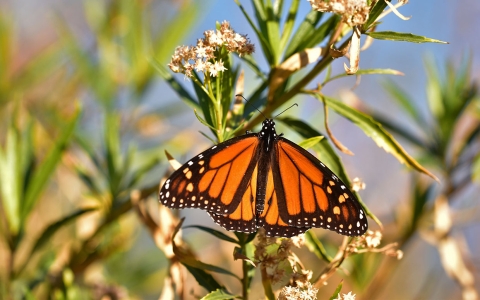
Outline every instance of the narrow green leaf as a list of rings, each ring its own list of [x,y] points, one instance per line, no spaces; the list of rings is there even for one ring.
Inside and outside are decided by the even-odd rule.
[[[63,130],[44,160],[37,168],[32,176],[31,184],[27,188],[24,202],[21,209],[22,213],[22,219],[25,219],[28,215],[38,199],[40,194],[54,171],[58,162],[60,161],[62,153],[67,145],[74,130],[78,119],[80,115],[80,109],[78,108],[73,117],[64,126]]]
[[[426,87],[427,99],[429,106],[430,110],[437,120],[440,123],[445,113],[445,105],[443,101],[442,90],[442,83],[439,74],[440,74],[431,56],[427,56],[424,61],[427,74],[427,82]]]
[[[96,97],[104,106],[108,107],[116,88],[111,80],[106,68],[100,66],[91,59],[88,53],[84,51],[71,31],[68,26],[66,20],[61,19],[61,17],[57,17],[56,20],[58,33],[60,33],[63,45],[75,67],[78,74],[82,79],[92,90]]]
[[[377,145],[396,157],[398,161],[412,168],[429,176],[438,181],[437,177],[418,163],[414,158],[410,156],[402,146],[396,141],[394,137],[384,130],[380,123],[377,122],[367,115],[346,105],[341,102],[329,97],[322,95],[315,94],[314,95],[320,100],[324,100],[327,105],[341,115],[352,121],[355,124],[364,131],[364,133],[375,141]]]
[[[287,47],[285,54],[285,59],[286,59],[295,53],[304,49],[300,49],[300,45],[305,41],[306,37],[310,37],[315,28],[320,21],[323,13],[317,11],[311,10],[307,15],[303,21],[293,35],[290,42]]]
[[[214,126],[217,124],[215,107],[216,103],[213,103],[217,100],[212,100],[208,94],[206,93],[204,89],[194,82],[192,82],[192,85],[199,103],[199,105],[203,114],[205,122],[210,125],[209,127],[214,135],[217,136],[217,129],[213,130],[210,126],[216,127]],[[201,82],[201,79],[195,71],[194,74],[197,82]]]
[[[218,289],[214,291],[201,298],[203,300],[225,300],[238,298],[240,296],[236,296],[222,289]]]
[[[239,0],[234,0],[241,10],[250,25],[256,34],[259,40],[264,54],[266,59],[269,63],[271,65],[273,65],[273,61],[272,50],[266,38],[266,30],[264,29],[261,31],[257,28],[248,14],[244,8],[240,3]],[[259,22],[261,26],[265,23],[259,18]],[[257,1],[259,0],[254,0]]]
[[[87,173],[87,171],[79,167],[76,167],[75,170],[78,177],[80,178],[90,191],[92,193],[99,195],[103,192],[99,185],[98,187],[98,182],[97,178],[94,177]]]
[[[132,188],[136,186],[143,177],[146,174],[150,171],[157,166],[161,159],[157,156],[152,158],[147,162],[142,165],[142,166],[132,173],[131,179],[128,185],[128,188]]]
[[[215,132],[217,131],[216,128],[209,124],[198,114],[196,110],[194,110],[194,113],[198,120],[204,125],[208,127],[213,131]]]
[[[416,230],[416,226],[424,212],[426,203],[431,198],[436,187],[434,184],[430,184],[427,188],[419,184],[418,176],[413,176],[412,181],[412,185],[415,189],[413,197],[412,214],[411,225],[413,234]]]
[[[256,236],[257,232],[252,233],[234,232],[234,233],[240,242],[240,244],[247,244],[251,242]]]
[[[308,37],[304,39],[304,44],[303,42],[298,50],[302,50],[308,48],[312,48],[319,44],[332,34],[335,29],[340,21],[341,21],[341,17],[334,13],[331,17],[321,24],[319,28],[315,29]]]
[[[371,32],[363,33],[375,39],[383,40],[400,41],[415,43],[435,43],[448,44],[448,42],[446,42],[434,39],[416,35],[409,33],[404,33],[389,31],[385,31],[381,32]]]
[[[104,134],[105,152],[104,154],[107,162],[108,180],[111,195],[115,197],[118,191],[120,186],[120,182],[123,176],[120,164],[122,160],[121,146],[120,141],[120,117],[117,113],[113,112],[107,112],[105,119],[105,130]]]
[[[272,50],[273,60],[273,64],[276,65],[279,63],[281,47],[280,49],[280,27],[279,20],[275,14],[270,0],[267,1],[266,11],[267,17],[266,24],[268,36],[269,45]]]
[[[280,53],[282,53],[286,46],[292,32],[296,17],[297,14],[300,1],[298,0],[293,0],[291,3],[288,15],[283,28],[283,32],[281,37],[279,49]]]
[[[167,81],[170,86],[185,103],[194,109],[200,109],[199,105],[192,95],[184,88],[160,62],[154,58],[149,59],[151,65],[153,66],[158,73],[160,77]]]
[[[19,156],[20,144],[19,134],[14,124],[14,120],[11,120],[7,133],[5,145],[5,150],[0,146],[0,182],[2,206],[5,213],[6,219],[8,225],[9,233],[14,236],[17,235],[20,229],[21,219],[21,201],[20,197],[21,192],[20,163],[21,161]]]
[[[416,121],[418,125],[425,125],[424,119],[420,117],[420,113],[417,109],[413,104],[410,97],[394,82],[390,80],[384,82],[383,86],[389,93],[392,97],[391,98],[397,102],[403,109],[412,119],[412,120]]]
[[[428,144],[428,141],[425,141],[419,137],[415,134],[411,132],[404,127],[397,124],[393,122],[391,118],[387,118],[379,114],[373,113],[368,113],[373,119],[382,124],[382,126],[392,133],[397,135],[405,139],[409,142],[433,154],[435,150],[432,146]],[[425,126],[421,128],[426,128]]]
[[[263,80],[267,80],[267,76],[263,73],[255,59],[252,55],[244,55],[246,56],[242,56],[241,59],[246,62],[248,66],[252,69],[257,76]]]
[[[244,126],[247,122],[248,121],[243,121],[234,129],[230,131],[226,131],[225,133],[224,140],[225,141],[233,137],[240,131],[244,130]]]
[[[476,182],[477,184],[480,183],[480,154],[478,154],[474,159],[472,166],[472,181]]]
[[[208,264],[202,262],[197,260],[193,255],[193,254],[189,252],[182,248],[177,247],[174,241],[175,234],[177,234],[183,223],[183,219],[178,225],[175,230],[173,235],[172,240],[173,251],[179,261],[183,264],[187,266],[202,270],[210,271],[235,277],[239,280],[241,279],[238,276],[231,272],[223,268]]]
[[[172,20],[163,27],[169,30],[158,30],[158,34],[154,38],[154,49],[155,60],[162,62],[167,59],[173,54],[169,52],[178,45],[189,35],[194,24],[201,19],[197,16],[202,14],[203,2],[195,2],[197,1],[188,3],[188,5],[180,5],[178,11],[174,15]]]
[[[333,294],[330,298],[330,300],[334,300],[339,298],[339,295],[343,285],[343,279],[337,287]],[[381,2],[380,0],[379,2]],[[352,298],[354,298],[353,296]]]
[[[298,145],[307,150],[311,148],[321,141],[324,137],[325,136],[316,136],[318,137],[313,137],[305,140],[299,143]]]
[[[377,19],[387,6],[387,3],[383,0],[379,0],[381,1],[377,1],[374,6],[371,10],[367,21],[362,27],[362,32],[363,32],[367,31],[370,27]]]
[[[364,70],[359,70],[354,74],[357,75],[371,75],[375,74],[394,75],[399,75],[403,76],[404,74],[401,72],[396,70],[390,69],[362,69]],[[350,75],[344,72],[340,74],[329,78],[322,83],[322,85],[324,85],[329,82],[339,78],[350,76],[352,75]]]
[[[323,259],[327,262],[331,262],[333,260],[332,259],[328,254],[325,249],[322,243],[318,239],[311,231],[307,231],[305,234],[305,243],[310,252],[314,253],[319,259]]]
[[[30,256],[34,255],[38,251],[48,242],[50,241],[52,237],[58,230],[62,228],[69,223],[75,220],[86,213],[91,212],[95,210],[95,208],[90,208],[86,209],[81,209],[76,211],[71,214],[66,216],[55,222],[51,224],[47,227],[36,241],[30,253]]]
[[[186,264],[182,263],[192,275],[200,286],[204,287],[208,292],[214,291],[218,289],[222,289],[224,287],[218,283],[211,274],[210,274],[199,268],[196,268]]]
[[[187,228],[196,228],[206,232],[222,240],[233,243],[238,244],[239,244],[239,241],[235,239],[234,239],[227,235],[217,230],[211,229],[212,228],[196,225],[192,225],[188,226],[185,226],[184,229]]]

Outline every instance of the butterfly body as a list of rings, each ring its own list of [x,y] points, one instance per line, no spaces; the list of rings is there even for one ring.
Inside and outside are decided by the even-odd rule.
[[[262,130],[258,133],[248,133],[219,144],[203,152],[185,164],[171,175],[160,190],[159,201],[170,208],[198,208],[206,210],[216,223],[228,230],[247,232],[255,232],[258,227],[264,227],[268,236],[283,236],[290,237],[304,232],[313,227],[320,227],[335,231],[341,234],[353,236],[362,234],[367,230],[368,226],[365,214],[358,201],[353,194],[338,177],[309,152],[280,135],[276,134],[274,120],[268,119],[262,123]]]

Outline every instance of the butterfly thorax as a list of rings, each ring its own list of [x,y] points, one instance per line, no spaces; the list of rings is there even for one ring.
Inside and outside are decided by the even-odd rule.
[[[263,211],[265,206],[266,188],[267,188],[268,172],[270,172],[271,166],[272,157],[274,156],[274,145],[275,141],[278,137],[275,130],[275,122],[271,119],[266,119],[262,124],[262,130],[258,133],[258,137],[261,141],[259,149],[256,151],[259,151],[258,160],[257,188],[256,201],[256,213],[258,217]]]
[[[266,119],[262,124],[262,130],[258,133],[258,137],[262,140],[263,151],[267,152],[267,153],[271,151],[273,147],[274,141],[276,140],[277,136],[275,129],[275,122],[271,119]]]

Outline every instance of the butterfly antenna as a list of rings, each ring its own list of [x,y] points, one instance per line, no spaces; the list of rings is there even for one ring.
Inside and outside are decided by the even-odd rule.
[[[238,96],[243,98],[247,103],[251,104],[244,96],[240,94],[238,94],[234,95],[237,97]],[[263,113],[263,112],[258,109],[258,108],[254,106],[257,111],[262,115],[263,115],[266,120],[267,118]]]
[[[297,106],[298,108],[298,104],[296,103],[294,103],[294,104],[284,110],[278,114],[274,117],[272,118],[275,118],[282,114],[286,111],[293,107],[293,106]]]

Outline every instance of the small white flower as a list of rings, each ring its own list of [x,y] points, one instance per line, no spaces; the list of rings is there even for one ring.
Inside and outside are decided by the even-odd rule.
[[[355,300],[356,295],[354,294],[352,294],[352,292],[347,293],[349,294],[343,294],[343,300]]]

